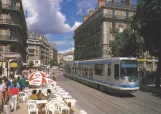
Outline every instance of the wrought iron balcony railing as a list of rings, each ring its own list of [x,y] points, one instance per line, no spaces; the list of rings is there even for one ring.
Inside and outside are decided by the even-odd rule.
[[[2,4],[2,9],[7,9],[16,10],[20,11],[20,7],[19,6],[15,6],[10,4]]]
[[[129,20],[130,18],[130,17],[118,15],[113,16],[111,15],[106,15],[105,18],[108,18],[121,20]]]
[[[10,19],[0,19],[0,24],[7,24],[14,25],[18,25],[19,26],[21,24],[15,23]]]
[[[8,35],[0,35],[0,42],[1,40],[6,41],[18,41],[20,40],[16,37],[12,37]]]
[[[0,51],[1,55],[4,57],[19,58],[22,56],[19,52],[8,52]]]

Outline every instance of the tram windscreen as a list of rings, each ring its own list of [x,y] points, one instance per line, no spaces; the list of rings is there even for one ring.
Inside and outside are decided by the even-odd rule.
[[[125,76],[128,77],[132,76],[137,77],[137,61],[135,60],[122,60],[121,63],[121,77],[124,78]]]

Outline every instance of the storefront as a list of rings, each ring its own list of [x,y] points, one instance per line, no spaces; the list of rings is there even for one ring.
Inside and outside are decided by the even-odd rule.
[[[138,61],[138,67],[139,71],[143,70],[150,71],[156,71],[157,67],[157,64],[158,60],[154,59],[140,58],[136,60]]]
[[[11,61],[9,64],[10,74],[14,74],[15,76],[15,71],[16,71],[18,67],[18,63],[15,61]]]

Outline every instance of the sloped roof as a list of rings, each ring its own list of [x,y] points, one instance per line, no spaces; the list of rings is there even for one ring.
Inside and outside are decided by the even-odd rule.
[[[66,55],[73,55],[73,52],[71,51],[66,53],[68,54]]]

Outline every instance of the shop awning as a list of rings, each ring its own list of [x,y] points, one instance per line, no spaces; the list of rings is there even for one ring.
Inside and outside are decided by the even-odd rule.
[[[2,63],[4,62],[0,62],[0,67],[2,67]]]
[[[11,62],[9,66],[11,68],[17,68],[18,66],[19,65],[15,62]]]

